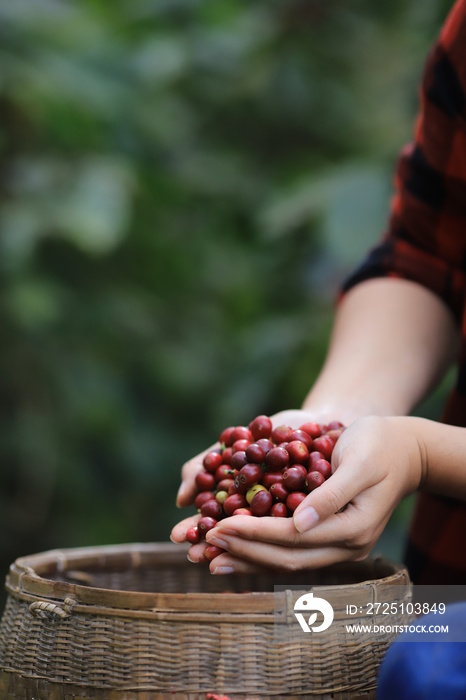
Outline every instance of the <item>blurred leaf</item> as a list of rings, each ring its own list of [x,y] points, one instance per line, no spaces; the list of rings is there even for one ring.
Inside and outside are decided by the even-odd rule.
[[[279,192],[259,214],[259,224],[266,238],[272,239],[287,235],[304,226],[311,227],[317,220],[320,239],[327,252],[341,265],[355,265],[374,242],[374,231],[382,231],[385,224],[385,218],[388,213],[389,183],[391,175],[386,168],[362,163],[349,162],[348,164],[324,170],[317,176],[299,183],[284,193]],[[351,241],[351,245],[347,245],[346,241]]]
[[[12,317],[26,329],[31,329],[49,325],[57,321],[62,313],[61,292],[54,284],[46,280],[34,279],[28,279],[11,287],[5,300],[7,308]]]
[[[22,163],[15,175],[18,185],[12,184],[12,189],[24,195],[6,205],[1,216],[4,234],[0,245],[6,257],[6,265],[12,267],[27,259],[36,245],[48,235],[60,235],[75,243],[80,249],[93,254],[108,253],[119,244],[127,232],[130,220],[133,183],[132,173],[123,162],[114,158],[89,157],[73,166],[50,162],[42,163]]]
[[[92,159],[88,158],[78,168],[71,192],[58,206],[56,225],[63,233],[83,249],[91,253],[103,253],[111,251],[118,245],[127,231],[129,225],[132,182],[131,172],[123,164],[112,159]]]
[[[185,73],[188,67],[188,54],[186,45],[180,38],[166,36],[155,38],[149,38],[136,48],[131,58],[132,68],[141,82],[150,86],[156,86],[174,81]]]

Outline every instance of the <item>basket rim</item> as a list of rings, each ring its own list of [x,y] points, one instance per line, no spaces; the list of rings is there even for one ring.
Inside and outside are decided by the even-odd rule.
[[[18,558],[11,565],[4,585],[9,594],[28,602],[40,601],[56,603],[64,601],[77,612],[92,612],[96,608],[109,614],[121,614],[125,609],[135,613],[159,614],[182,612],[186,614],[199,612],[199,605],[208,606],[209,611],[225,611],[225,606],[234,609],[235,603],[242,602],[237,612],[256,614],[270,613],[276,603],[276,592],[264,591],[232,592],[146,592],[112,589],[53,579],[50,574],[64,575],[80,567],[84,570],[89,567],[104,569],[109,566],[124,566],[128,568],[144,568],[160,559],[165,563],[180,567],[181,571],[195,565],[187,563],[186,554],[189,547],[169,542],[157,543],[131,543],[116,545],[89,546],[77,548],[53,549]],[[404,565],[380,556],[372,556],[361,562],[348,562],[347,566],[365,568],[372,566],[387,571],[386,575],[378,578],[371,576],[356,583],[342,584],[318,584],[300,585],[300,590],[325,592],[327,598],[337,610],[345,608],[350,595],[361,605],[393,599],[393,588],[398,586],[403,595],[411,593],[412,586],[407,569]],[[293,573],[289,585],[298,596],[296,585],[292,583]],[[285,593],[286,585],[279,588]],[[344,570],[344,564],[336,566]]]

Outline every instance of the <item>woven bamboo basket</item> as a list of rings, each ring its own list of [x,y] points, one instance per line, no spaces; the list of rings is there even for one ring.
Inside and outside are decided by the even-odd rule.
[[[165,544],[137,544],[52,551],[18,559],[12,565],[6,580],[7,599],[0,625],[0,700],[33,700],[207,700],[209,693],[227,694],[232,700],[299,699],[344,700],[374,697],[378,667],[392,637],[375,640],[346,632],[348,603],[363,611],[351,617],[350,623],[367,622],[364,607],[375,602],[409,602],[412,588],[405,568],[380,558],[298,574],[239,576],[212,576],[205,566],[188,563],[184,546]],[[309,591],[328,600],[334,609],[334,621],[325,634],[303,633],[292,610],[299,595]],[[406,624],[406,617],[400,613],[390,623]]]

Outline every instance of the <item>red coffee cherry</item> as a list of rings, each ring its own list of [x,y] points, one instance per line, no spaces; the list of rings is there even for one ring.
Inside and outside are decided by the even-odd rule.
[[[245,440],[249,443],[253,442],[254,438],[251,432],[247,427],[241,426],[236,426],[233,431],[232,436],[233,443],[239,440]]]
[[[316,471],[321,473],[324,479],[328,479],[332,473],[332,468],[330,462],[324,459],[319,459],[313,463],[311,471]]]
[[[220,520],[223,515],[223,509],[221,504],[215,498],[205,502],[201,507],[200,511],[202,516],[207,516],[215,519],[216,520]]]
[[[211,491],[215,486],[216,480],[215,482],[215,477],[211,472],[201,471],[196,474],[195,481],[196,486],[199,491]]]
[[[221,445],[225,445],[225,447],[230,447],[233,443],[234,441],[233,436],[234,426],[230,426],[230,427],[225,428],[221,433],[219,437],[219,441]]]
[[[327,433],[331,431],[339,431],[344,428],[344,424],[339,421],[334,420],[336,421],[332,421],[327,424],[323,426],[323,432]]]
[[[226,447],[222,452],[222,460],[223,464],[228,465],[231,463],[231,459],[233,454],[233,450],[231,446],[230,447]]]
[[[301,441],[309,448],[312,442],[312,438],[305,431],[298,429],[292,431],[288,437],[288,442],[295,441]]]
[[[313,464],[321,459],[325,459],[324,458],[323,454],[317,451],[311,451],[309,457],[309,464],[308,471],[312,471],[312,468],[311,468]]]
[[[218,497],[218,493],[223,491],[228,493],[230,486],[234,486],[234,479],[232,478],[226,478],[217,483],[217,495]]]
[[[313,422],[308,422],[302,425],[301,425],[299,429],[305,432],[313,439],[320,436],[322,434],[322,430],[320,424]]]
[[[248,426],[254,440],[257,440],[263,438],[269,438],[272,432],[272,422],[268,416],[262,415],[258,415],[254,420],[250,422]]]
[[[245,491],[255,484],[257,484],[261,481],[263,474],[261,467],[258,464],[248,463],[241,468],[235,480],[235,485],[238,490],[238,484],[239,484],[245,487]]]
[[[273,504],[273,500],[271,495],[268,490],[264,489],[264,490],[259,491],[255,494],[250,503],[250,508],[252,515],[262,517],[268,514]]]
[[[264,449],[257,443],[252,443],[246,448],[245,452],[248,462],[252,462],[255,463],[260,464],[264,461],[266,453]]]
[[[196,544],[201,540],[199,530],[197,526],[193,526],[189,528],[188,529],[186,533],[186,540],[192,544]]]
[[[239,450],[234,452],[230,462],[230,466],[235,469],[240,470],[248,461],[245,450]]]
[[[313,491],[317,487],[322,485],[325,481],[325,477],[321,473],[317,471],[313,471],[308,474],[306,481],[306,487],[309,492]]]
[[[204,537],[207,532],[211,529],[215,527],[217,523],[217,520],[211,517],[207,516],[202,516],[199,520],[197,526],[201,537]]]
[[[231,465],[221,464],[217,469],[215,473],[215,479],[217,483],[226,478],[234,478],[237,472]]]
[[[273,484],[270,488],[270,492],[274,500],[282,502],[285,502],[290,492],[288,490],[283,483]]]
[[[236,509],[233,513],[233,515],[245,515],[252,516],[252,513],[250,509],[246,507]]]
[[[272,430],[271,439],[275,444],[279,444],[288,440],[292,430],[289,426],[281,425]]]
[[[286,449],[282,447],[274,447],[267,453],[265,461],[266,461],[266,464],[271,471],[278,471],[285,468],[289,463],[289,455]]]
[[[290,462],[294,463],[307,464],[309,457],[309,451],[308,447],[305,443],[300,440],[292,440],[287,443],[286,448],[287,453],[288,451]]]
[[[265,455],[275,446],[271,439],[266,438],[262,438],[258,440],[257,441],[257,445],[263,450]]]
[[[223,459],[220,451],[213,451],[204,456],[203,463],[204,469],[209,472],[214,473],[218,467],[222,464]]]
[[[289,494],[286,501],[286,505],[288,509],[292,512],[296,509],[301,502],[306,498],[306,493],[296,491]]]
[[[262,485],[270,491],[271,486],[277,483],[283,483],[283,476],[282,472],[267,472],[263,474],[261,482]]]
[[[214,499],[215,497],[214,493],[210,491],[202,491],[196,495],[194,502],[195,507],[196,507],[199,511],[203,504],[204,503],[211,499]]]
[[[227,516],[233,515],[233,512],[239,508],[247,507],[247,502],[245,497],[243,494],[235,493],[228,496],[228,498],[224,501],[223,506],[224,511]]]
[[[323,435],[314,440],[311,446],[311,451],[318,451],[322,454],[324,458],[330,461],[335,443],[334,439],[327,435]]]
[[[233,443],[232,448],[233,455],[237,452],[241,451],[245,451],[245,450],[251,443],[251,441],[244,439],[238,439]]]
[[[285,503],[283,502],[277,502],[272,505],[270,512],[270,516],[275,517],[289,517],[290,513]]]
[[[283,485],[290,491],[303,491],[305,485],[305,481],[307,476],[307,470],[301,465],[293,465],[293,466],[286,468],[283,473]]]

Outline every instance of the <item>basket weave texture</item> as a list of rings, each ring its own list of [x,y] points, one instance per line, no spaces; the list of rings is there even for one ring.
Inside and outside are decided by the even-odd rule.
[[[204,566],[187,562],[186,548],[166,543],[126,545],[51,551],[19,559],[11,565],[6,582],[8,597],[0,624],[0,700],[87,700],[205,700],[209,692],[227,694],[232,700],[299,699],[344,700],[375,697],[376,675],[382,658],[395,634],[378,639],[346,632],[347,622],[367,624],[366,605],[377,602],[410,602],[412,588],[405,568],[380,558],[309,572],[281,575],[272,572],[253,576],[212,576]],[[298,596],[310,590],[330,602],[334,610],[334,623],[325,633],[303,634],[292,610]],[[407,624],[407,616],[402,613],[390,617],[390,624]],[[348,619],[347,604],[356,605],[361,612]],[[375,616],[369,622],[386,624]]]

